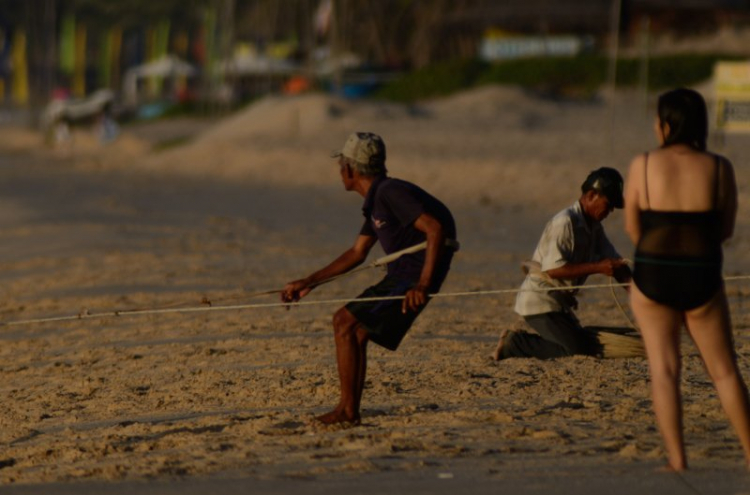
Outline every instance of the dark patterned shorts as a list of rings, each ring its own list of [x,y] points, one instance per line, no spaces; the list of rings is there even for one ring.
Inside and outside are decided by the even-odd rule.
[[[426,306],[426,304],[416,311],[402,312],[403,299],[380,301],[353,301],[344,306],[354,316],[367,331],[369,339],[377,344],[390,350],[396,350],[416,318]],[[416,284],[411,281],[407,281],[387,276],[377,284],[366,289],[358,298],[397,296],[402,296]]]

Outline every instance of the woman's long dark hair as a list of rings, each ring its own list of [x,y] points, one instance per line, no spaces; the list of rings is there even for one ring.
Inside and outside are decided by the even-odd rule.
[[[702,96],[696,91],[684,88],[679,88],[662,94],[658,100],[658,117],[660,125],[663,129],[665,125],[669,124],[669,134],[665,136],[664,147],[676,144],[685,144],[701,151],[705,151],[708,132],[708,121],[706,104]]]

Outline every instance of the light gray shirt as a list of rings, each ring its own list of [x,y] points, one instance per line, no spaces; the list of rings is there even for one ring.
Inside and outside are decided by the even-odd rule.
[[[587,280],[585,276],[578,279],[551,279],[542,272],[561,267],[569,263],[573,264],[598,261],[607,258],[621,258],[607,237],[600,222],[593,220],[587,221],[580,204],[577,200],[573,205],[555,215],[547,224],[531,259],[541,270],[529,272],[522,284],[516,299],[515,312],[523,316],[527,316],[558,311],[571,311],[577,303],[575,296],[578,290],[542,291],[537,290],[552,287],[566,287],[582,285]]]

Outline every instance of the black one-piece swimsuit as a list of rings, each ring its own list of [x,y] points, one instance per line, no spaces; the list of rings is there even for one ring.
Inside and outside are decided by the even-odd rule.
[[[681,311],[697,308],[710,300],[722,286],[722,253],[721,244],[722,216],[717,207],[720,159],[716,158],[716,182],[712,210],[699,212],[665,211],[652,210],[649,205],[647,176],[648,154],[646,154],[645,175],[645,193],[647,209],[640,212],[641,236],[636,248],[633,280],[643,294],[655,301]]]

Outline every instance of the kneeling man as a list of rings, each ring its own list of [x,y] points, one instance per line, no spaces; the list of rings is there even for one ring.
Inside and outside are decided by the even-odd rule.
[[[530,262],[526,265],[527,275],[516,298],[515,310],[537,334],[522,331],[505,331],[501,336],[494,354],[496,360],[512,357],[532,357],[546,359],[579,354],[598,356],[603,352],[595,333],[583,329],[575,314],[577,290],[564,288],[583,285],[589,275],[600,274],[611,276],[624,283],[630,280],[630,269],[608,239],[601,224],[613,209],[623,207],[623,179],[616,169],[604,167],[590,173],[581,186],[581,196],[574,204],[555,215],[547,224]]]

